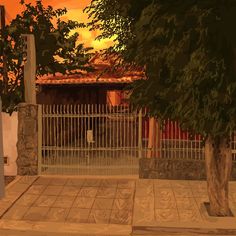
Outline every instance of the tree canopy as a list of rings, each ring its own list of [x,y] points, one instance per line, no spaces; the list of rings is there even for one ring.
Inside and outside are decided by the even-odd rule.
[[[96,29],[102,30],[100,38],[116,36],[115,45],[112,50],[118,50],[127,62],[134,62],[144,68],[148,79],[135,82],[132,86],[131,102],[137,107],[148,107],[152,115],[158,117],[162,120],[168,118],[179,121],[182,128],[191,132],[200,134],[204,137],[210,136],[214,138],[223,137],[229,137],[230,132],[236,128],[236,34],[234,27],[236,20],[236,1],[232,0],[149,0],[138,1],[132,0],[93,0],[85,10],[89,13],[91,21],[89,25],[91,30]]]
[[[71,34],[73,29],[85,27],[85,24],[70,20],[66,21],[60,19],[67,12],[66,8],[62,9],[54,9],[50,6],[44,7],[41,1],[36,1],[36,4],[27,4],[22,0],[20,4],[24,5],[25,9],[22,13],[17,15],[16,18],[11,21],[0,34],[0,64],[2,65],[3,59],[2,55],[5,53],[7,62],[8,76],[7,82],[0,79],[0,90],[3,102],[3,111],[12,112],[18,103],[24,101],[23,90],[23,64],[24,60],[23,49],[23,41],[21,37],[22,34],[34,34],[36,47],[36,75],[39,76],[47,74],[54,74],[57,72],[64,74],[70,74],[74,72],[78,73],[78,70],[91,71],[92,69],[88,62],[92,55],[91,48],[85,48],[82,44],[78,44],[77,40],[80,34],[76,33]],[[3,75],[3,67],[0,67],[0,74]]]

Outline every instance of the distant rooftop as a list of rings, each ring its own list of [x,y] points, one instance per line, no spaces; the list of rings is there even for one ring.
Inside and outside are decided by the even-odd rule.
[[[113,70],[111,65],[114,65],[116,57],[112,56],[108,58],[102,57],[98,52],[90,61],[91,66],[95,67],[95,72],[89,72],[79,71],[72,75],[65,75],[58,73],[54,75],[47,75],[40,77],[36,80],[36,84],[41,85],[52,85],[75,84],[114,84],[118,84],[131,83],[136,80],[144,78],[144,72],[140,69],[134,68],[136,69],[129,70],[119,67],[119,69]]]

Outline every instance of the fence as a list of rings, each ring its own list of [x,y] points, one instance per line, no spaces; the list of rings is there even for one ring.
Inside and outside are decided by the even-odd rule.
[[[201,145],[201,136],[195,135],[191,140],[188,133],[181,130],[177,122],[173,122],[168,120],[164,123],[163,129],[160,129],[159,123],[155,119],[148,116],[146,110],[139,111],[132,111],[132,107],[128,106],[90,105],[42,105],[39,122],[39,127],[41,127],[39,134],[39,172],[51,174],[92,174],[103,175],[138,174],[139,168],[139,158],[148,158],[155,157],[159,158],[200,160],[204,160],[204,151]],[[232,141],[232,148],[236,147],[236,142]]]
[[[114,107],[103,105],[71,105],[67,106],[63,105],[53,105],[49,106],[42,106],[42,134],[41,138],[42,142],[40,154],[42,155],[39,162],[39,168],[42,173],[73,174],[138,174],[138,120],[138,113],[131,113],[131,108],[123,106]]]

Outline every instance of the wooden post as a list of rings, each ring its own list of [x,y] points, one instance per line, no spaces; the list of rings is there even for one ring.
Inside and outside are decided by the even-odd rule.
[[[5,195],[5,191],[4,174],[4,165],[3,148],[3,139],[2,122],[2,106],[1,95],[0,97],[0,199],[4,197]]]
[[[36,104],[36,88],[35,84],[36,70],[36,61],[35,42],[34,35],[32,34],[25,34],[21,36],[23,36],[25,40],[25,51],[27,55],[26,62],[26,63],[24,66],[24,76],[25,96],[25,102],[31,104]]]
[[[3,140],[2,121],[2,104],[1,95],[0,97],[0,199],[4,197],[5,196],[5,192],[4,173],[4,169],[3,144]],[[4,86],[3,93],[6,93],[7,91],[7,86],[8,80],[7,75],[6,58],[4,52],[3,53],[3,76]],[[0,29],[3,36],[3,30],[5,27],[5,10],[4,6],[0,5]]]
[[[4,52],[4,49],[3,52],[3,85],[4,85],[3,89],[3,93],[6,94],[7,92],[8,82],[7,67],[7,63],[6,56]],[[4,30],[5,26],[5,10],[4,6],[0,5],[0,30],[2,31],[1,34],[3,38],[4,42],[5,40],[5,38],[3,30]]]

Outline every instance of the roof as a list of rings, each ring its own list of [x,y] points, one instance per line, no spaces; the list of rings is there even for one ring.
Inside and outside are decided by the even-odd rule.
[[[97,79],[97,77],[79,77],[75,75],[71,76],[54,76],[45,78],[41,78],[36,81],[36,84],[41,85],[53,85],[72,84],[115,84],[119,84],[130,83],[138,79],[141,79],[140,76],[124,76],[120,78],[111,78],[113,77],[107,78],[101,78]]]
[[[114,57],[107,58],[105,59],[98,54],[94,54],[96,55],[90,60],[91,65],[95,68],[95,72],[83,72],[79,71],[72,75],[65,75],[58,73],[54,75],[47,75],[37,78],[36,84],[41,85],[63,85],[74,84],[72,85],[79,84],[126,84],[131,83],[136,80],[144,78],[144,74],[142,70],[136,68],[128,71],[121,67],[115,70],[112,69],[112,65],[114,64]]]

